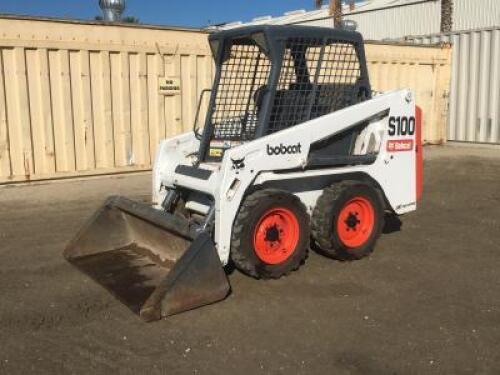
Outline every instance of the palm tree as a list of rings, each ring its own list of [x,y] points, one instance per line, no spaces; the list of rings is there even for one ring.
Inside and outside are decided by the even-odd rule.
[[[330,16],[333,16],[334,22],[334,27],[339,28],[342,26],[342,0],[329,0],[329,12]],[[320,8],[326,0],[316,0],[314,1],[316,8]]]
[[[453,21],[453,0],[441,0],[441,32],[448,32],[452,31]]]

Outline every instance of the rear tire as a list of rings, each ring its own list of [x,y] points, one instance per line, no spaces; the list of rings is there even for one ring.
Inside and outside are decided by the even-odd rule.
[[[377,240],[383,228],[384,210],[380,196],[374,188],[361,182],[353,181],[344,181],[332,185],[324,190],[317,202],[312,218],[312,236],[322,253],[337,260],[355,260],[360,259],[372,253]]]
[[[276,279],[286,275],[297,269],[303,264],[308,252],[310,235],[310,220],[306,209],[298,197],[285,191],[270,189],[264,189],[251,194],[243,201],[233,226],[231,246],[231,258],[237,268],[244,273],[258,279]]]

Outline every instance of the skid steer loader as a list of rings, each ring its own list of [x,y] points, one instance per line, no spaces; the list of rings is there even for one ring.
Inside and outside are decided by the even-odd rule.
[[[65,249],[65,258],[105,287],[147,322],[224,299],[231,290],[223,267],[231,262],[246,275],[262,279],[279,278],[297,269],[304,263],[310,244],[334,259],[355,260],[370,254],[382,229],[385,214],[401,215],[415,210],[421,187],[421,167],[420,123],[412,94],[408,89],[372,96],[362,38],[359,33],[318,27],[264,25],[217,32],[208,37],[216,65],[216,72],[202,131],[197,127],[199,106],[193,131],[162,141],[157,152],[153,173],[153,206],[111,196]]]

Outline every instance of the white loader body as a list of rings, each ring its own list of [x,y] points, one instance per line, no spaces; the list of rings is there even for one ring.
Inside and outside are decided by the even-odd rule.
[[[390,119],[399,118],[415,119],[415,102],[409,90],[400,90],[380,95],[361,103],[232,148],[226,151],[221,163],[201,163],[197,169],[209,171],[205,176],[193,176],[177,172],[179,165],[192,166],[199,143],[193,132],[165,140],[160,144],[153,171],[153,201],[156,208],[163,210],[162,204],[168,189],[181,188],[212,198],[215,205],[214,241],[222,264],[227,264],[229,258],[231,237],[234,220],[245,196],[250,191],[261,186],[278,186],[298,196],[311,213],[322,190],[307,187],[313,178],[332,181],[350,178],[367,178],[376,184],[382,192],[390,210],[399,215],[415,210],[417,201],[416,162],[415,148],[418,143],[413,129],[405,134],[390,134]],[[373,163],[324,168],[307,168],[310,146],[314,143],[332,136],[367,121],[371,124],[358,137],[355,151],[361,152],[369,150],[368,142],[373,142],[370,152],[375,157]],[[194,194],[194,200],[185,204],[204,215],[209,211],[209,200],[199,200],[199,195]]]
[[[372,96],[362,36],[347,30],[290,25],[259,25],[213,33],[208,38],[216,66],[212,90],[202,90],[192,131],[160,142],[153,171],[153,206],[114,195],[92,216],[66,248],[63,254],[69,262],[103,286],[143,319],[152,321],[224,299],[231,290],[224,265],[230,262],[240,271],[258,279],[277,279],[297,270],[305,261],[310,248],[336,260],[355,260],[370,255],[389,215],[401,215],[414,210],[421,191],[420,113],[409,90],[403,90]],[[198,121],[204,92],[211,92],[201,133]]]

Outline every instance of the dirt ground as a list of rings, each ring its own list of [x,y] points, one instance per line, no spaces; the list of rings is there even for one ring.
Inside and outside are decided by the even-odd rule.
[[[150,176],[145,174],[0,188],[0,374],[48,373],[107,374],[113,373],[224,374],[284,373],[289,374],[418,374],[426,373],[453,374],[499,374],[500,367],[500,149],[452,147],[426,148],[425,197],[418,212],[404,217],[402,231],[383,235],[374,254],[368,259],[351,263],[339,263],[311,253],[304,267],[287,278],[276,281],[257,281],[235,272],[229,276],[233,292],[225,301],[150,324],[145,324],[103,289],[67,263],[61,254],[66,243],[108,194],[122,194],[137,199],[149,199]]]

